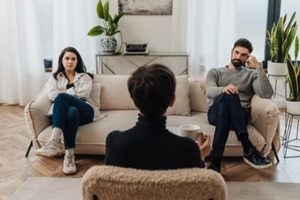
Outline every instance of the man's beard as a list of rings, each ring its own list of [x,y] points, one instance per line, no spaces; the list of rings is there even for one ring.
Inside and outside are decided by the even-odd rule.
[[[232,59],[231,62],[235,67],[240,67],[244,65],[244,63],[239,59]]]

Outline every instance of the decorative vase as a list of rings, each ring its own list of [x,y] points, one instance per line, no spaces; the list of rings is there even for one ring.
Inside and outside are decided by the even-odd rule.
[[[115,52],[117,47],[117,41],[114,36],[104,36],[101,40],[100,42],[102,49],[103,52]]]
[[[292,101],[286,100],[286,112],[293,115],[300,115],[300,101]]]
[[[274,76],[284,76],[288,74],[287,65],[287,63],[277,63],[270,61],[268,61],[268,74]]]

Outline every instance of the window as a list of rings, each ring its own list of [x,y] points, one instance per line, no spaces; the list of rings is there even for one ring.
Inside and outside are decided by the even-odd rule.
[[[288,18],[289,19],[296,10],[296,19],[298,23],[298,27],[297,34],[299,38],[299,33],[300,33],[299,29],[300,17],[300,1],[298,0],[283,0],[285,1],[281,1],[281,16],[287,14]],[[292,46],[290,50],[291,57],[294,58],[294,46]],[[299,57],[298,58],[299,60]]]
[[[237,37],[244,37],[250,40],[253,44],[254,50],[252,54],[256,56],[258,60],[262,61],[264,58],[265,41],[266,35],[267,12],[268,10],[268,0],[241,0],[237,2]],[[296,1],[298,0],[293,0]]]

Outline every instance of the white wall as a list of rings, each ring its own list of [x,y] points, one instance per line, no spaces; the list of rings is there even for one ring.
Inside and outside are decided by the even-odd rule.
[[[121,30],[123,37],[123,42],[130,43],[148,43],[148,46],[151,51],[186,51],[187,41],[186,29],[187,27],[187,1],[173,0],[173,15],[125,15],[120,19],[119,28]],[[43,53],[44,58],[54,58],[54,66],[58,55],[52,55],[53,49],[52,45],[53,41],[52,12],[53,12],[51,0],[43,0],[38,4],[40,12],[39,14],[41,18],[41,32],[43,43]],[[96,22],[93,26],[100,22],[97,17],[96,8],[96,3],[86,14],[91,16],[92,20]],[[110,13],[113,15],[118,12],[118,0],[110,0]],[[96,54],[100,52],[100,35],[97,39],[87,36],[80,39],[87,43],[92,40],[98,42],[99,42],[99,51],[94,53]],[[92,66],[96,68],[94,60],[85,60],[87,66]]]
[[[148,43],[149,49],[155,51],[186,51],[186,45],[187,37],[186,33],[187,23],[187,1],[173,0],[173,14],[168,16],[150,15],[126,15],[121,19],[120,24],[120,30],[122,31],[124,42],[131,43]],[[118,10],[118,0],[111,0],[111,12],[115,14]]]

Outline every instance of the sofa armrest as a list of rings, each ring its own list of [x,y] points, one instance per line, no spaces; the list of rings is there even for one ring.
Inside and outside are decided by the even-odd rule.
[[[251,101],[251,109],[250,122],[262,135],[265,139],[266,143],[263,152],[265,155],[269,154],[272,148],[272,143],[273,141],[275,146],[276,151],[278,151],[280,147],[280,129],[279,112],[278,108],[275,104],[271,99],[266,99],[262,98],[257,95],[254,95]]]
[[[35,99],[30,102],[25,106],[24,113],[26,125],[34,146],[36,149],[40,148],[40,144],[38,144],[37,139],[38,136],[45,128],[49,126],[51,122],[49,117],[47,117],[47,114],[52,104],[48,97],[44,87]]]

